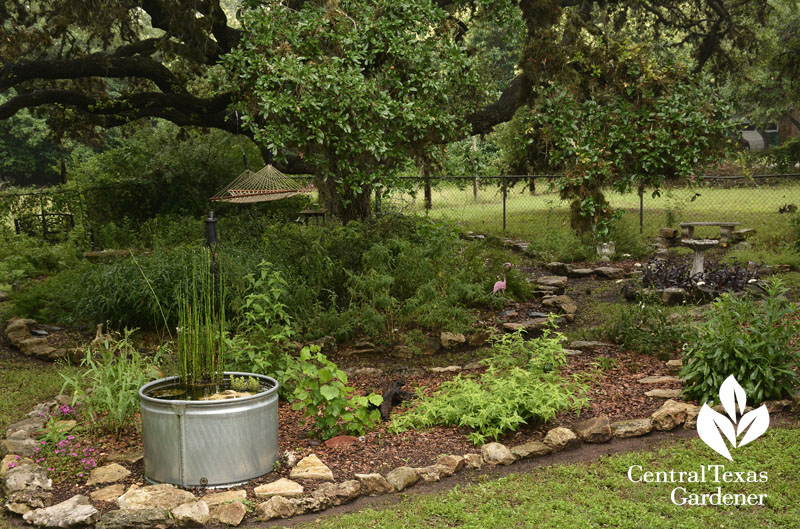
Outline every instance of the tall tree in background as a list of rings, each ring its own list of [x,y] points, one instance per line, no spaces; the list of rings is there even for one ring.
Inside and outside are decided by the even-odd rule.
[[[92,0],[5,0],[0,7],[0,92],[10,96],[0,107],[0,119],[7,119],[26,107],[46,116],[52,131],[86,137],[96,133],[96,127],[114,127],[144,118],[160,117],[180,125],[218,128],[236,134],[243,131],[233,112],[236,97],[244,108],[253,103],[244,93],[258,74],[252,94],[263,84],[279,91],[263,100],[279,104],[284,113],[278,116],[268,107],[251,113],[247,135],[261,134],[265,150],[270,142],[265,135],[275,123],[299,123],[298,110],[283,100],[297,95],[283,93],[271,70],[257,71],[242,61],[241,85],[232,76],[231,59],[226,61],[228,77],[219,63],[232,53],[245,57],[250,47],[260,45],[256,32],[268,30],[253,17],[251,28],[235,16],[242,2],[213,0],[109,0],[100,7]],[[314,36],[308,24],[319,22],[319,12],[337,13],[324,30],[349,52],[339,55],[326,48],[336,42],[318,42],[323,47],[311,56],[339,57],[345,67],[341,74],[352,82],[354,45],[344,32],[346,16],[377,32],[359,36],[364,60],[377,72],[384,63],[375,54],[405,32],[408,40],[424,44],[419,57],[443,61],[437,66],[398,61],[389,72],[409,87],[425,84],[417,76],[432,73],[430,88],[446,88],[442,75],[469,66],[464,75],[481,70],[464,62],[464,50],[456,51],[483,16],[522,18],[525,29],[518,70],[513,80],[496,83],[494,101],[482,101],[478,90],[472,100],[485,105],[464,104],[460,93],[436,94],[435,104],[446,108],[433,108],[420,98],[408,98],[416,104],[422,104],[433,120],[426,124],[423,116],[414,122],[407,113],[399,120],[384,119],[383,127],[398,140],[387,141],[385,153],[375,140],[367,138],[360,157],[352,158],[352,145],[347,147],[349,163],[364,163],[351,180],[344,171],[320,162],[319,149],[309,149],[309,137],[285,137],[280,141],[283,171],[332,175],[343,203],[355,203],[363,193],[365,167],[385,167],[391,159],[429,142],[448,142],[456,135],[482,134],[511,119],[520,106],[534,102],[550,82],[579,83],[592,75],[576,58],[587,39],[601,42],[610,31],[628,30],[644,39],[664,41],[691,58],[692,69],[722,71],[735,66],[738,53],[758,43],[754,33],[764,16],[767,0],[665,0],[658,2],[612,2],[596,0],[430,0],[413,7],[409,20],[382,25],[355,9],[390,13],[409,5],[403,0],[365,1],[347,0],[287,0],[277,5],[290,9],[302,35]],[[294,83],[301,86],[322,86],[324,80],[296,76],[323,71],[311,58],[297,59]],[[274,2],[247,1],[247,12],[263,10]],[[325,119],[313,105],[303,110],[306,120]],[[401,136],[410,132],[409,146],[397,147]],[[366,124],[381,116],[370,110],[363,118]],[[343,216],[358,216],[369,212],[357,207]],[[271,57],[293,52],[272,50]],[[346,90],[348,82],[343,79],[338,84]],[[363,99],[368,91],[353,93]],[[395,108],[388,116],[402,115]]]

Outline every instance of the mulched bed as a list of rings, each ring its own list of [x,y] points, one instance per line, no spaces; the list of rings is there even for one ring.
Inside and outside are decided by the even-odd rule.
[[[331,448],[307,437],[308,429],[300,427],[301,412],[292,410],[288,403],[280,402],[279,410],[280,453],[290,451],[300,459],[314,452],[333,472],[337,482],[353,478],[355,473],[386,472],[400,466],[426,466],[433,463],[437,455],[446,453],[459,454],[479,452],[479,448],[465,439],[469,429],[436,427],[426,430],[393,434],[386,431],[386,425],[368,433],[359,441],[351,445]],[[501,437],[498,441],[511,446],[533,440],[541,440],[549,429],[560,425],[568,426],[578,421],[606,414],[612,421],[647,416],[660,407],[664,400],[646,397],[644,393],[654,387],[671,387],[667,385],[650,386],[638,383],[637,379],[650,375],[665,374],[664,361],[651,357],[620,351],[615,346],[570,358],[565,374],[593,372],[589,386],[590,407],[579,414],[574,412],[560,414],[548,424],[532,424]],[[108,455],[137,450],[141,445],[141,438],[136,432],[129,432],[122,439],[94,438],[92,444],[99,452],[98,465],[105,464]],[[451,379],[455,374],[420,373],[417,368],[406,371],[395,371],[392,376],[402,375],[408,388],[427,387],[426,392],[433,392],[445,381]],[[89,487],[61,482],[54,487],[54,503],[65,500],[78,493],[87,495],[102,486]],[[385,378],[372,375],[352,375],[348,382],[363,393],[380,389]],[[284,467],[246,485],[250,498],[254,487],[289,475],[289,469]],[[144,484],[142,461],[132,465],[123,463],[132,473],[122,484]],[[600,357],[613,358],[617,365],[605,371],[595,365]],[[310,492],[322,483],[312,480],[297,480]],[[97,508],[104,512],[116,508],[114,503],[97,503]],[[199,489],[192,491],[198,495],[205,493]],[[480,368],[465,373],[480,373]]]

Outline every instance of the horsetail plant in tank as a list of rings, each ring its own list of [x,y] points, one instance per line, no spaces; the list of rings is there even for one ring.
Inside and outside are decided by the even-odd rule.
[[[222,385],[223,380],[225,351],[225,293],[222,270],[212,259],[211,251],[205,248],[195,255],[183,285],[178,310],[178,361],[181,380],[188,391],[197,391],[202,387]]]

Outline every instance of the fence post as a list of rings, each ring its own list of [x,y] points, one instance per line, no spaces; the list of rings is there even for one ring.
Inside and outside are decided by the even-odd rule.
[[[381,195],[380,188],[376,187],[375,190],[375,211],[376,213],[380,213],[381,209]]]
[[[503,178],[502,194],[503,198],[503,231],[506,232],[506,220],[507,206],[506,202],[507,196],[507,179]]]
[[[478,202],[478,177],[476,174],[473,179],[473,198],[474,202]],[[472,136],[472,149],[473,153],[477,153],[477,136]]]
[[[639,218],[640,230],[640,234],[643,234],[643,201],[644,187],[640,186],[638,191],[639,197]]]
[[[430,177],[430,173],[426,168],[425,172],[424,185],[425,205],[425,209],[429,211],[432,209],[432,195]]]

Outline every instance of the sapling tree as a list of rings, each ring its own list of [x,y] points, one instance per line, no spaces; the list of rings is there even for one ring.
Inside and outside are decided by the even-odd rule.
[[[528,132],[544,138],[550,162],[566,171],[558,183],[562,198],[570,201],[572,226],[580,234],[592,232],[601,237],[606,235],[616,216],[603,193],[604,188],[624,193],[635,189],[641,197],[647,187],[657,196],[665,179],[693,179],[697,170],[718,159],[733,137],[734,125],[729,107],[720,97],[708,77],[690,73],[686,62],[643,45],[621,42],[611,46],[612,52],[607,55],[605,50],[596,50],[597,57],[584,59],[586,67],[594,69],[589,82],[569,87],[553,83],[536,116],[536,126]]]

